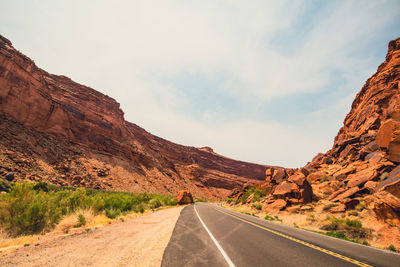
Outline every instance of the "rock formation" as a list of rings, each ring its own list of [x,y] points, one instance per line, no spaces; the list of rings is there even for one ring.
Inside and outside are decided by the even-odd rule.
[[[193,199],[192,195],[189,191],[185,190],[180,190],[182,191],[179,191],[177,196],[176,197],[176,201],[177,201],[179,205],[192,204],[194,202]]]
[[[138,192],[146,191],[173,194],[183,189],[191,190],[196,197],[217,198],[225,198],[232,188],[239,187],[246,183],[264,179],[265,166],[228,159],[217,154],[210,147],[198,148],[178,145],[153,135],[136,125],[124,120],[124,114],[115,100],[86,86],[79,84],[64,76],[53,75],[41,69],[30,59],[15,49],[9,40],[0,35],[0,170],[4,173],[13,172],[17,180],[26,179],[46,181],[61,185],[78,186]]]
[[[312,205],[325,205],[327,212],[335,213],[353,209],[359,204],[375,212],[376,217],[390,224],[399,224],[400,220],[400,80],[400,38],[390,42],[386,59],[378,68],[375,74],[369,78],[356,97],[342,127],[335,138],[333,146],[328,152],[319,154],[303,168],[299,169],[267,168],[265,181],[257,183],[256,187],[265,190],[267,196],[261,201],[264,205],[262,209],[266,211],[277,209],[282,210],[291,205],[303,204],[312,202]],[[240,197],[247,188],[235,189],[230,195],[236,199]]]

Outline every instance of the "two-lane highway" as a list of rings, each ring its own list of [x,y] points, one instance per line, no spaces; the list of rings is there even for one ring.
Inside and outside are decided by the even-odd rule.
[[[173,234],[163,256],[162,266],[395,266],[400,267],[400,255],[389,251],[377,249],[295,228],[264,220],[225,209],[212,204],[196,203],[183,209],[175,227]]]

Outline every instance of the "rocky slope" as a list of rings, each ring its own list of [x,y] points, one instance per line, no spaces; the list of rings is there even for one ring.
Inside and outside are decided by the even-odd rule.
[[[20,179],[43,180],[62,185],[82,186],[112,190],[145,191],[164,193],[175,193],[179,190],[188,189],[197,197],[224,198],[231,189],[256,180],[264,179],[265,166],[233,160],[216,154],[209,148],[199,148],[182,146],[152,135],[136,125],[124,120],[124,114],[115,100],[86,86],[79,84],[64,76],[53,75],[37,67],[33,61],[15,49],[10,41],[0,35],[0,173],[11,178]]]
[[[265,191],[266,195],[259,201],[264,212],[278,214],[289,218],[298,213],[312,215],[312,220],[307,220],[317,223],[316,213],[321,213],[321,223],[324,225],[326,216],[331,214],[343,218],[349,216],[354,219],[358,219],[376,231],[374,243],[385,243],[384,239],[388,240],[400,247],[400,179],[400,38],[390,42],[386,59],[378,68],[375,74],[369,78],[353,102],[351,110],[344,120],[344,125],[335,138],[333,148],[324,154],[319,154],[303,168],[297,169],[270,168],[266,169],[266,180],[252,185]],[[250,205],[253,201],[253,195],[248,196],[244,193],[251,185],[245,185],[240,189],[233,190],[230,196],[236,201],[241,200]]]

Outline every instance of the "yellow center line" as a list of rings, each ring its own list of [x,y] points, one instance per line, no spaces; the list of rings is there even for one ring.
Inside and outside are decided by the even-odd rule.
[[[223,213],[236,219],[249,224],[267,231],[295,242],[306,246],[317,250],[341,259],[352,263],[359,266],[368,267],[372,267],[371,265],[361,262],[351,258],[345,256],[334,252],[317,246],[307,242],[298,239],[268,228],[259,225],[243,219],[239,217],[213,207],[216,211]]]

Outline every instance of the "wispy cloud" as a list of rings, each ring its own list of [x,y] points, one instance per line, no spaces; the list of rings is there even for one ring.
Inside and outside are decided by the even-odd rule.
[[[182,144],[198,146],[211,145],[218,153],[243,160],[294,167],[303,165],[317,153],[329,149],[355,94],[384,58],[387,42],[400,35],[400,6],[397,1],[248,1],[222,0],[186,1],[165,1],[80,1],[47,1],[22,3],[1,1],[0,20],[0,31],[13,41],[16,47],[34,59],[40,66],[53,73],[65,74],[78,81],[114,97],[121,103],[128,120],[137,123],[153,133]]]

